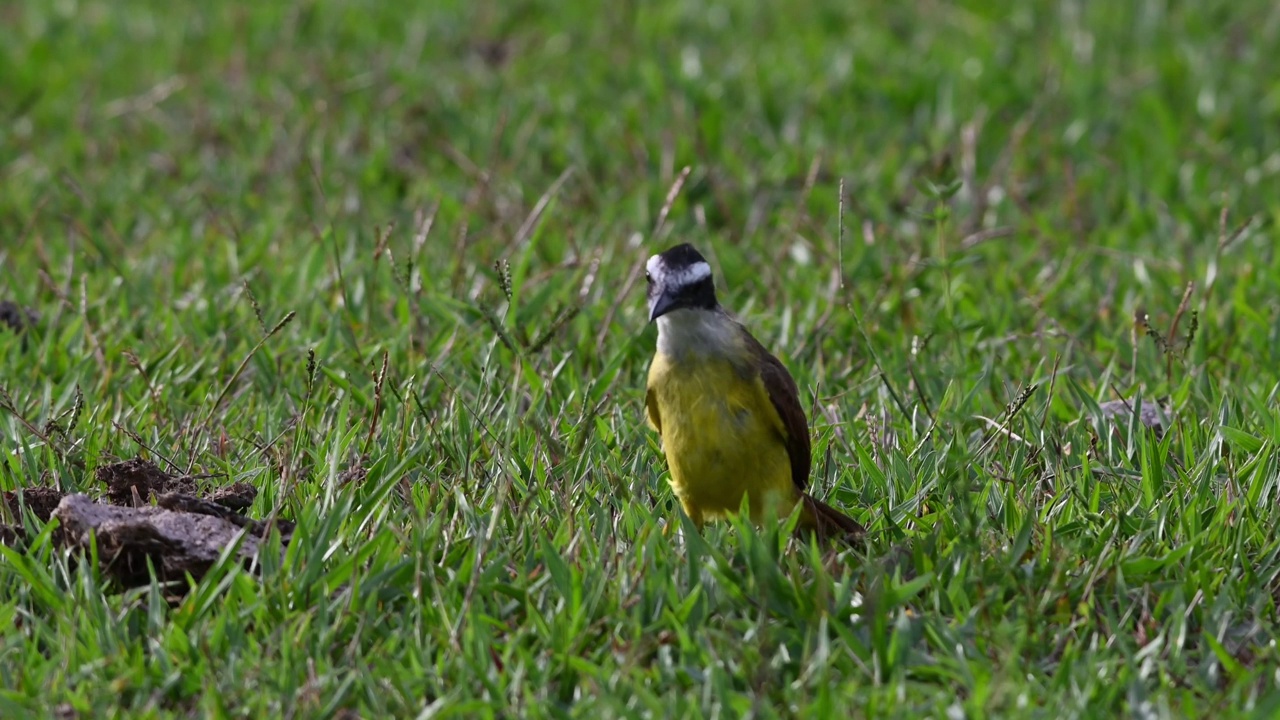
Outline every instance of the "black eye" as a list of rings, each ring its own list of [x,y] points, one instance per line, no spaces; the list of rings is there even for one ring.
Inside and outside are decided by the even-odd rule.
[[[651,285],[653,281],[651,274],[647,271],[646,272],[646,282]]]

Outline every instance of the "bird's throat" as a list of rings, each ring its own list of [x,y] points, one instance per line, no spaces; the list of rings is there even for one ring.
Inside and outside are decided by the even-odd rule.
[[[716,357],[732,357],[741,352],[742,341],[740,326],[722,311],[701,309],[682,309],[667,314],[657,319],[658,328],[657,351],[678,361],[693,355]]]

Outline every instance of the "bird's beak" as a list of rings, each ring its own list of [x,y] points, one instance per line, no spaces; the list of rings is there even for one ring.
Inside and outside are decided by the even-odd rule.
[[[656,299],[651,304],[649,321],[652,322],[663,315],[675,308],[676,303],[674,295],[666,291],[662,291]]]

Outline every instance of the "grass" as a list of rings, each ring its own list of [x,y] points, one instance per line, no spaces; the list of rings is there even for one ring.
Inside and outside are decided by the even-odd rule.
[[[331,0],[253,5],[79,0],[0,7],[0,296],[40,310],[43,319],[26,338],[0,331],[4,448],[0,490],[42,483],[95,492],[94,467],[140,454],[166,467],[257,485],[256,518],[276,510],[300,524],[288,551],[251,571],[225,561],[173,608],[158,587],[111,593],[90,565],[71,563],[31,517],[28,543],[0,553],[0,716],[317,717],[635,716],[1268,717],[1280,707],[1277,599],[1280,583],[1279,255],[1280,181],[1280,11],[1262,0],[1179,2],[743,2],[398,4]],[[642,423],[642,386],[653,343],[636,277],[646,255],[686,239],[713,259],[723,299],[795,373],[811,415],[817,492],[870,527],[867,548],[832,559],[770,527],[683,527],[655,439]],[[1168,432],[1103,419],[1100,402],[1168,402]]]

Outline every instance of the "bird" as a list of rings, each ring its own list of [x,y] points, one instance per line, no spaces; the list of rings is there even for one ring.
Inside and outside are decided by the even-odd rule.
[[[657,433],[667,465],[670,485],[687,516],[701,529],[707,521],[722,519],[740,509],[745,494],[752,521],[759,526],[767,515],[784,519],[800,505],[797,532],[854,542],[866,534],[861,524],[807,492],[811,463],[809,429],[796,382],[783,364],[717,301],[711,265],[690,243],[682,243],[650,257],[645,264],[649,321],[657,324],[656,350],[648,370],[645,398],[646,420]]]

